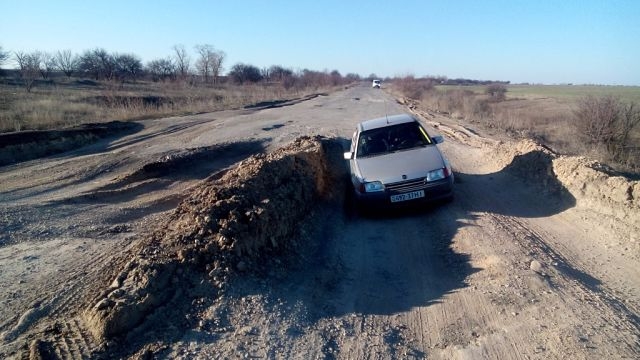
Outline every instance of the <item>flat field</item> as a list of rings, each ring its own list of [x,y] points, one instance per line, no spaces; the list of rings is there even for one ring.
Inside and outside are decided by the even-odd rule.
[[[14,78],[0,78],[0,133],[27,130],[47,130],[73,126],[86,123],[97,123],[117,120],[124,121],[192,114],[244,107],[265,102],[296,98],[320,90],[316,87],[286,89],[277,84],[244,85],[240,86],[226,84],[222,85],[194,84],[187,82],[162,82],[140,81],[135,82],[95,81],[86,79],[58,77],[52,80],[38,82],[31,92],[26,92],[24,87]]]
[[[640,86],[615,86],[593,85],[507,85],[507,99],[519,99],[517,98],[530,99],[553,98],[560,100],[575,100],[587,96],[605,96],[610,95],[620,97],[622,100],[640,102]],[[448,90],[459,89],[472,91],[477,94],[484,94],[487,86],[481,85],[462,86],[448,85],[440,85],[436,87],[439,91],[444,92]]]

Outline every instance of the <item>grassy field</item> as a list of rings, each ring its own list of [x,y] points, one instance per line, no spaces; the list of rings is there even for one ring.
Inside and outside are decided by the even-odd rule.
[[[128,83],[59,78],[54,81],[40,81],[30,92],[26,92],[24,87],[4,77],[0,82],[0,133],[27,130],[56,129],[80,124],[120,120],[133,120],[157,117],[182,115],[236,108],[267,101],[296,98],[327,89],[313,86],[286,89],[278,84],[225,85],[215,86],[200,84],[196,86],[187,82],[162,82],[140,81],[133,83]]]
[[[640,102],[640,87],[636,86],[612,86],[578,85],[508,85],[507,97],[512,98],[519,97],[528,99],[547,98],[574,100],[587,96],[605,96],[610,95],[622,98],[622,100]]]
[[[506,94],[508,99],[516,99],[520,98],[527,99],[553,98],[557,100],[575,100],[587,96],[603,96],[610,95],[620,97],[622,100],[640,102],[640,86],[610,86],[588,85],[507,85],[507,92]],[[480,95],[485,93],[486,86],[481,85],[465,86],[443,85],[437,85],[436,90],[443,92],[454,89],[471,91],[476,94]]]

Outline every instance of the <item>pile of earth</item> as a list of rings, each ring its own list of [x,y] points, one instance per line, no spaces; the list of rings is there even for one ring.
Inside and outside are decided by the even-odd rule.
[[[135,133],[143,128],[141,124],[133,122],[112,121],[104,123],[91,123],[60,130],[32,130],[6,133],[0,134],[0,166],[16,163],[71,150],[97,141],[101,139],[116,135],[123,135]]]
[[[260,271],[264,263],[284,254],[290,256],[306,245],[299,240],[300,228],[315,205],[323,201],[343,201],[346,171],[342,155],[342,146],[337,140],[315,137],[300,137],[285,147],[266,155],[255,155],[220,175],[213,175],[194,188],[168,218],[157,226],[157,230],[142,238],[110,276],[111,284],[105,284],[92,300],[84,313],[87,326],[96,338],[103,340],[121,336],[140,326],[148,319],[155,324],[157,319],[166,318],[169,311],[202,284],[206,282],[204,296],[214,298],[220,294],[231,277],[238,272]]]
[[[634,181],[620,175],[616,175],[615,171],[596,161],[582,157],[558,155],[550,149],[531,140],[523,140],[518,142],[508,143],[499,143],[495,152],[495,158],[498,163],[517,175],[525,179],[542,185],[549,193],[568,192],[575,200],[578,205],[605,216],[612,217],[636,229],[635,233],[640,232],[640,181]]]

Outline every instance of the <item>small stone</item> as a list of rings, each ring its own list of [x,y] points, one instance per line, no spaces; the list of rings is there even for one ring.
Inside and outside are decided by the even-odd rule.
[[[543,267],[541,263],[536,260],[532,260],[530,264],[530,269],[535,272],[541,274],[543,274]]]

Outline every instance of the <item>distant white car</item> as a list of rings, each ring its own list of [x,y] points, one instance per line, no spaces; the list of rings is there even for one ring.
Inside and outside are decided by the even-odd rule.
[[[373,80],[372,84],[372,88],[381,88],[381,81],[376,79],[377,80]]]

